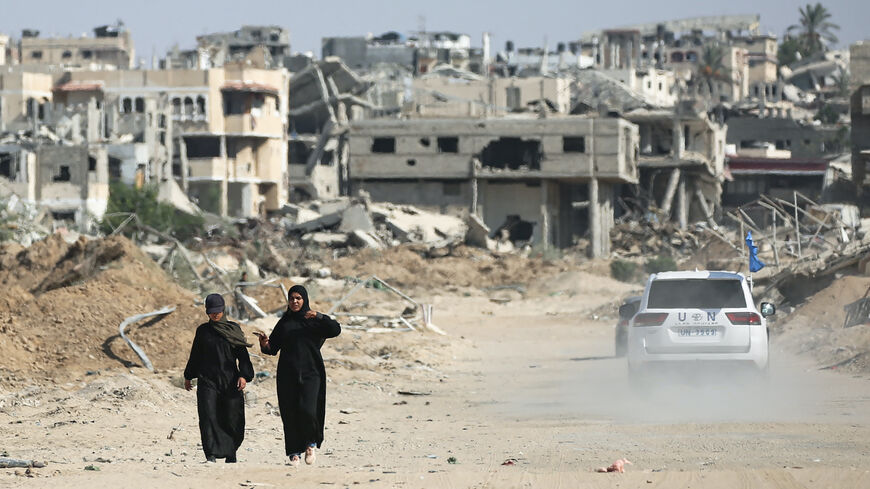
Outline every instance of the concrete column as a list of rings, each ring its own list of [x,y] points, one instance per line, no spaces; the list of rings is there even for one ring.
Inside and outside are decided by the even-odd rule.
[[[189,164],[187,156],[187,151],[186,144],[183,137],[179,137],[179,151],[181,170],[181,185],[183,190],[186,195],[189,189],[188,180]]]
[[[549,197],[548,192],[548,182],[545,180],[541,182],[541,205],[540,209],[541,215],[541,232],[542,244],[544,249],[549,249],[550,245],[550,224],[548,202]]]
[[[601,221],[601,211],[599,205],[599,183],[596,178],[592,178],[588,185],[589,204],[588,215],[591,249],[591,256],[594,258],[602,256],[603,252],[601,234],[602,236]]]
[[[685,144],[683,133],[683,129],[682,125],[679,120],[680,119],[675,119],[673,123],[673,145],[672,143],[673,151],[673,155],[675,159],[682,159],[684,150]]]
[[[223,218],[228,216],[228,196],[229,164],[227,154],[226,136],[222,135],[220,138],[220,157],[224,167],[223,178],[221,182],[220,210],[220,214]]]
[[[673,198],[677,189],[677,185],[680,180],[681,169],[675,167],[671,172],[667,185],[665,195],[661,207],[665,219],[669,219],[670,217]]]
[[[254,216],[258,213],[254,207],[254,197],[256,194],[256,184],[252,183],[247,183],[242,186],[241,191],[241,199],[242,217],[250,217]]]
[[[683,176],[680,180],[677,190],[677,210],[679,226],[683,230],[687,229],[688,213],[688,202],[686,190],[686,180]]]

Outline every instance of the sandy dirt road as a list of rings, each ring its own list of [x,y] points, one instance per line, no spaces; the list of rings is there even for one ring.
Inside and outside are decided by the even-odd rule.
[[[711,385],[688,373],[654,388],[631,392],[623,359],[612,358],[612,321],[591,320],[590,310],[616,297],[544,297],[493,304],[484,298],[455,295],[427,298],[436,305],[437,323],[451,334],[432,347],[446,350],[449,360],[436,365],[412,364],[385,377],[364,371],[330,377],[326,440],[316,465],[296,468],[285,465],[279,419],[275,414],[274,379],[251,384],[246,439],[236,465],[202,463],[193,396],[172,384],[178,372],[147,373],[143,370],[108,372],[75,384],[20,393],[17,407],[0,410],[0,449],[12,457],[50,461],[28,478],[22,469],[0,469],[0,487],[94,487],[237,488],[241,487],[564,488],[686,487],[697,488],[870,488],[870,379],[819,370],[804,359],[774,349],[774,362],[768,382]],[[597,474],[593,470],[623,456],[634,462],[624,474]],[[345,330],[364,348],[367,335]],[[428,395],[399,395],[400,389]]]

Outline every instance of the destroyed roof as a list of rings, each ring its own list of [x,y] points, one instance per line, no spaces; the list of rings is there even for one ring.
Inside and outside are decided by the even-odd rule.
[[[789,158],[787,159],[765,158],[749,157],[730,157],[728,163],[731,174],[736,175],[774,174],[783,175],[824,175],[828,169],[829,161],[822,159]]]
[[[485,77],[479,75],[469,71],[456,68],[448,64],[439,64],[427,73],[418,78],[427,79],[440,77],[444,77],[462,79],[472,81],[476,81],[485,80]]]
[[[236,80],[227,80],[221,88],[222,91],[241,91],[257,93],[266,93],[276,95],[279,93],[279,89],[271,86],[255,82]]]
[[[584,104],[594,109],[603,104],[607,106],[609,110],[614,110],[622,112],[641,107],[647,107],[651,105],[644,97],[633,90],[626,84],[599,71],[586,69],[575,71],[576,79],[579,83],[575,85],[577,87],[573,97],[575,104]]]
[[[700,16],[681,19],[622,26],[616,28],[620,30],[637,30],[644,36],[657,34],[659,27],[663,26],[665,31],[680,33],[690,32],[695,30],[708,31],[741,31],[758,32],[761,15],[755,14],[745,15]],[[602,31],[591,31],[583,34],[581,41],[590,41]]]

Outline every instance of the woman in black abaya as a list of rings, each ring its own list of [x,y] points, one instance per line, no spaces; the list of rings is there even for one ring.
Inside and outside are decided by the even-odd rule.
[[[264,354],[275,355],[280,352],[277,370],[277,389],[279,405],[285,436],[285,450],[292,466],[298,465],[303,453],[307,465],[315,462],[315,448],[320,448],[324,435],[326,387],[326,375],[320,349],[326,339],[338,336],[341,331],[340,324],[330,317],[310,309],[307,291],[302,285],[295,285],[288,292],[289,307],[268,337],[262,333],[258,334],[261,350]]]
[[[225,458],[227,463],[237,462],[236,453],[244,438],[245,421],[243,388],[253,379],[254,373],[247,349],[252,345],[247,343],[239,325],[224,318],[224,299],[218,294],[210,294],[205,302],[209,322],[200,325],[197,329],[184,375],[186,391],[192,389],[191,379],[197,378],[197,405],[202,446],[207,462],[215,462],[217,458]]]

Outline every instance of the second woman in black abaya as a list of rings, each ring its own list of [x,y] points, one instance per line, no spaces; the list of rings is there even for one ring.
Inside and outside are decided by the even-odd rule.
[[[261,351],[266,354],[275,355],[280,352],[277,370],[277,391],[285,438],[285,452],[296,466],[304,453],[306,463],[314,463],[314,448],[320,447],[324,437],[326,386],[326,374],[320,349],[326,339],[338,336],[341,331],[340,324],[330,317],[310,309],[307,291],[303,286],[295,285],[288,293],[289,307],[277,324],[268,338],[264,335],[259,335]]]

